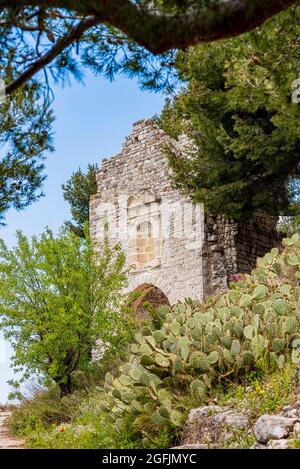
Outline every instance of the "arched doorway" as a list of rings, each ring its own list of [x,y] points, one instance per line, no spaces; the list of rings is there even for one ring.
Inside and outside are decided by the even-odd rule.
[[[150,319],[151,317],[150,310],[158,307],[162,305],[171,305],[166,295],[159,288],[152,284],[144,283],[135,289],[133,294],[138,296],[133,301],[132,306],[137,319],[143,320],[144,319]]]

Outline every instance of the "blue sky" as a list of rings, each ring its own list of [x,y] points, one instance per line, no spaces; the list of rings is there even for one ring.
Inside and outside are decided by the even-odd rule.
[[[13,210],[8,213],[6,219],[7,226],[0,229],[0,236],[10,247],[15,243],[14,235],[17,229],[21,229],[26,235],[40,234],[47,225],[56,231],[63,222],[70,217],[68,206],[62,196],[61,186],[79,166],[83,169],[90,163],[99,163],[101,159],[112,156],[119,151],[124,138],[130,133],[133,123],[140,119],[150,117],[160,112],[163,106],[164,98],[161,94],[156,94],[140,90],[136,82],[132,80],[118,78],[115,82],[111,83],[102,79],[87,75],[85,86],[73,82],[71,87],[55,89],[55,100],[54,107],[56,118],[54,126],[55,152],[49,155],[46,162],[46,173],[48,177],[44,185],[45,197],[23,211],[19,213]],[[9,389],[6,381],[11,377],[12,373],[9,368],[9,346],[3,343],[0,335],[0,402],[5,402]]]

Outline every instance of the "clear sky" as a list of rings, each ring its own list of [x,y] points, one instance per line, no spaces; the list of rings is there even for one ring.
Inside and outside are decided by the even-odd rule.
[[[71,87],[61,88],[56,88],[54,108],[56,116],[54,127],[55,152],[49,155],[46,162],[46,173],[48,177],[44,185],[45,197],[23,211],[19,213],[13,210],[8,213],[6,219],[7,226],[0,229],[0,236],[10,247],[15,243],[14,235],[17,229],[21,229],[26,235],[40,234],[46,225],[55,230],[70,216],[68,206],[62,196],[61,186],[79,166],[84,170],[88,163],[99,163],[101,159],[112,156],[119,151],[123,140],[130,132],[134,122],[143,118],[148,118],[161,111],[165,99],[162,95],[141,91],[135,81],[120,78],[111,83],[103,79],[87,76],[85,86],[73,82]],[[9,391],[6,381],[13,375],[9,368],[9,347],[0,336],[0,402],[5,402]]]

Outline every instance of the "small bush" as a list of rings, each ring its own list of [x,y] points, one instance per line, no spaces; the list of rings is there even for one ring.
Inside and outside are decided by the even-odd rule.
[[[63,423],[58,426],[54,426],[46,431],[40,431],[32,432],[28,442],[31,447],[43,448],[60,449],[64,448],[75,449],[124,448],[136,448],[138,439],[135,435],[136,431],[133,430],[131,425],[124,419],[121,435],[117,435],[113,426],[107,414],[101,413],[95,418],[86,415],[83,419],[83,424],[80,418],[71,423]]]
[[[38,391],[34,397],[29,399],[23,398],[19,405],[14,410],[9,420],[9,426],[14,434],[22,436],[27,435],[34,431],[47,428],[54,424],[56,425],[70,418],[70,409],[66,409],[61,402],[59,389],[56,386],[47,391],[42,390]]]
[[[9,424],[11,431],[16,435],[23,436],[27,436],[37,431],[45,431],[66,422],[71,422],[78,410],[84,398],[87,396],[90,389],[89,387],[80,390],[75,389],[73,393],[68,395],[61,399],[59,387],[54,385],[47,390],[33,384],[29,384],[28,396],[24,396],[18,405],[14,407],[11,415],[9,419]]]
[[[27,436],[27,446],[35,448],[52,448],[89,449],[107,448],[130,449],[146,447],[170,447],[169,433],[164,429],[160,430],[154,438],[145,440],[142,433],[132,426],[131,416],[124,416],[120,432],[116,432],[113,419],[105,412],[101,411],[101,397],[98,390],[94,390],[88,396],[77,401],[74,407],[62,405],[57,397],[58,393],[44,392],[36,395],[34,399],[28,402],[23,402],[21,406],[15,410],[10,420],[10,427],[14,433]]]

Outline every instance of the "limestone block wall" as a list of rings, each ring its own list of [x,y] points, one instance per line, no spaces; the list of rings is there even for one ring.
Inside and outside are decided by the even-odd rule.
[[[275,246],[280,246],[281,244],[282,235],[275,229],[278,221],[277,217],[260,216],[246,222],[239,224],[236,239],[236,243],[238,255],[238,272],[250,272],[255,266],[257,258],[263,256]]]
[[[211,295],[217,291],[228,288],[228,281],[231,275],[238,272],[238,252],[236,242],[238,235],[238,225],[221,216],[211,216],[207,215],[205,218],[205,240],[203,248],[203,294],[204,298]]]

